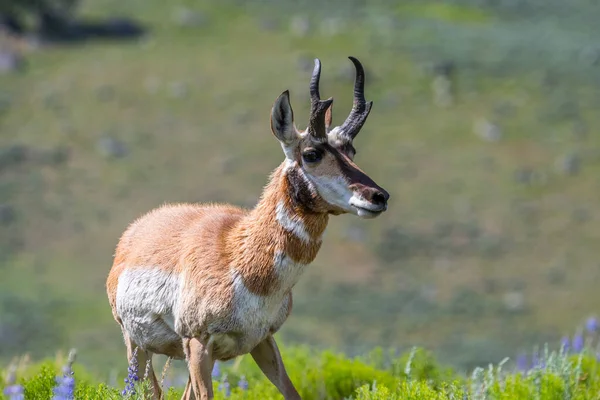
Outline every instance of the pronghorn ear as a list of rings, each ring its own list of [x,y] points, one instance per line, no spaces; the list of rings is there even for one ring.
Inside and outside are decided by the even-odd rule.
[[[284,145],[289,146],[297,139],[296,129],[294,125],[294,116],[289,97],[289,91],[286,90],[277,98],[273,106],[271,114],[271,129],[276,138]]]
[[[329,131],[330,128],[332,123],[332,115],[333,101],[327,110],[325,116],[325,123],[326,131]]]

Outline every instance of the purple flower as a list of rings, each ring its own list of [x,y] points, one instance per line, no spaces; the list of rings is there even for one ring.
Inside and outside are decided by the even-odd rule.
[[[586,328],[589,333],[594,333],[598,330],[599,326],[599,325],[598,321],[596,317],[590,317],[586,322]]]
[[[134,395],[135,393],[135,383],[139,380],[138,375],[138,369],[137,356],[136,358],[137,352],[137,347],[130,361],[128,369],[128,375],[125,379],[126,386],[121,393],[123,396]]]
[[[240,379],[238,382],[238,387],[243,390],[248,390],[249,385],[247,380],[246,379],[244,375],[243,374],[240,378]]]
[[[16,367],[13,365],[11,365],[8,370],[7,376],[5,381],[7,386],[3,389],[3,394],[7,396],[9,400],[24,400],[24,390],[22,386],[16,383]]]
[[[56,378],[57,386],[53,390],[54,395],[51,400],[73,400],[74,398],[75,380],[73,376],[72,365],[75,359],[75,350],[71,350],[67,363],[63,366],[62,370],[63,376]]]
[[[17,384],[15,385],[11,385],[4,388],[3,394],[7,396],[9,400],[24,400],[23,386]]]
[[[516,365],[518,370],[524,372],[528,370],[528,359],[526,354],[522,353],[517,357],[516,361]]]
[[[561,339],[561,347],[563,348],[564,352],[567,352],[569,350],[570,346],[570,340],[568,336],[563,336]]]
[[[577,353],[581,352],[583,350],[584,346],[584,338],[582,334],[581,333],[577,333],[573,338],[573,350]]]
[[[227,376],[228,375],[224,374],[221,382],[218,387],[219,392],[220,391],[223,391],[225,397],[229,397],[231,393],[230,385],[228,381]]]
[[[216,362],[215,363],[212,372],[212,378],[214,379],[218,379],[221,375],[220,365],[218,361]]]
[[[54,396],[51,398],[54,400],[70,400],[74,399],[74,387],[75,381],[72,375],[72,371],[71,373],[66,375],[62,377],[58,377],[56,380],[58,384],[53,390]]]

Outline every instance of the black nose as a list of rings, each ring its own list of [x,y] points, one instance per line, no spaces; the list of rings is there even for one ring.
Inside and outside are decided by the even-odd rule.
[[[379,205],[385,205],[387,202],[389,198],[389,194],[387,192],[383,191],[375,191],[372,196],[371,200],[374,204]]]

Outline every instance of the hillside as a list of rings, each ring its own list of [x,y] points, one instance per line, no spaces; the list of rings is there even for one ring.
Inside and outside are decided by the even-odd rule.
[[[0,244],[2,251],[0,316],[14,333],[4,338],[0,358],[27,349],[42,356],[51,348],[73,346],[81,350],[81,361],[102,368],[124,360],[124,347],[106,299],[104,284],[118,237],[132,219],[167,201],[222,201],[253,207],[269,174],[284,158],[269,129],[269,112],[276,95],[289,88],[298,124],[305,125],[308,113],[308,82],[314,56],[323,61],[322,96],[335,98],[334,122],[341,122],[351,107],[353,72],[347,55],[359,57],[367,69],[366,97],[375,101],[372,113],[357,140],[357,163],[392,194],[387,216],[369,222],[346,216],[331,219],[322,251],[296,290],[294,314],[280,334],[284,341],[308,343],[357,353],[376,344],[405,348],[419,344],[438,351],[443,359],[465,368],[497,361],[529,344],[558,338],[596,310],[600,297],[595,279],[600,275],[596,247],[600,235],[598,202],[600,162],[598,52],[593,21],[598,12],[591,2],[579,1],[580,8],[563,9],[558,2],[522,2],[524,10],[455,2],[443,5],[433,2],[346,6],[338,11],[300,12],[289,3],[258,2],[244,8],[232,1],[215,7],[209,1],[183,2],[95,0],[81,3],[80,18],[129,16],[149,29],[143,39],[126,41],[94,41],[46,46],[26,53],[27,67],[22,73],[0,74]],[[452,103],[438,105],[432,87],[451,81]],[[449,80],[435,80],[435,71],[453,64]]]

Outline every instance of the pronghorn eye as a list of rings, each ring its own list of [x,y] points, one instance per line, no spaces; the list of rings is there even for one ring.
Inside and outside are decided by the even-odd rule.
[[[308,163],[314,163],[320,161],[322,157],[321,153],[315,150],[308,150],[303,153],[303,160]]]

